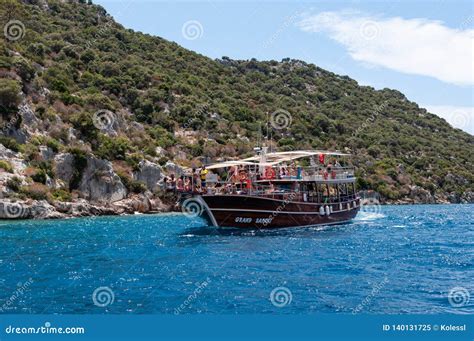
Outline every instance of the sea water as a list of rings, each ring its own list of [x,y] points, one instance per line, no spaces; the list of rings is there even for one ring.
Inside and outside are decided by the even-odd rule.
[[[201,313],[224,314],[265,313],[287,314],[330,313],[365,314],[474,313],[474,217],[472,205],[415,205],[411,206],[382,206],[370,212],[360,212],[353,222],[336,226],[271,230],[225,230],[206,227],[202,220],[178,214],[146,215],[86,218],[49,221],[0,221],[0,313],[117,314],[190,314]]]

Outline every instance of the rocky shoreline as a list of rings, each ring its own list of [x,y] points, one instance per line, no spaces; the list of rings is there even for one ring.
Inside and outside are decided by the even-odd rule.
[[[0,200],[0,219],[12,220],[17,219],[61,219],[83,217],[100,216],[130,215],[139,213],[146,214],[170,212],[174,210],[174,204],[170,202],[165,204],[160,198],[148,197],[145,195],[136,195],[120,201],[104,205],[90,203],[83,199],[80,199],[74,202],[56,202],[50,203],[45,200],[26,200],[22,201]]]
[[[50,163],[55,177],[45,174],[44,184],[35,183],[31,181],[31,169],[28,165],[23,155],[6,148],[0,144],[0,160],[6,161],[11,168],[8,172],[0,168],[0,219],[58,219],[76,217],[146,213],[171,212],[177,199],[173,196],[169,197],[162,191],[163,179],[166,173],[179,173],[183,171],[172,162],[168,162],[164,167],[148,160],[140,160],[134,169],[129,171],[125,174],[117,172],[112,162],[98,158],[91,154],[77,155],[70,153],[55,153],[48,148],[41,148],[42,152],[38,157],[39,162]],[[73,182],[76,190],[69,192],[59,200],[53,197],[52,193],[61,193],[63,189],[72,187]],[[139,193],[134,192],[133,184],[138,185]],[[83,165],[78,169],[79,161]]]

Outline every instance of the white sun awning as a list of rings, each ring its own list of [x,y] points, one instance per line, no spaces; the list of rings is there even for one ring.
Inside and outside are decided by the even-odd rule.
[[[205,168],[209,169],[213,169],[230,167],[235,166],[254,165],[269,166],[273,166],[283,162],[287,162],[301,158],[313,156],[317,155],[342,156],[349,156],[350,154],[335,151],[315,150],[310,151],[293,151],[281,152],[267,153],[265,156],[267,162],[261,163],[260,161],[261,159],[259,155],[239,160],[232,160],[218,163],[210,165]]]
[[[266,162],[264,163],[253,162],[241,160],[233,160],[231,161],[227,161],[214,164],[207,166],[206,165],[206,169],[211,169],[224,168],[237,166],[256,165],[269,166],[273,166],[275,163]]]
[[[349,156],[350,154],[338,152],[330,151],[318,150],[313,151],[298,151],[278,152],[270,153],[266,154],[267,162],[277,162],[277,163],[294,160],[300,158],[313,156],[323,154],[323,155],[338,156]],[[246,158],[242,160],[249,161],[256,161],[260,159],[260,155]]]

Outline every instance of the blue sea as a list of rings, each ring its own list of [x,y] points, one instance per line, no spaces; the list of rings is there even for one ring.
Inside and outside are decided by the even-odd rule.
[[[205,226],[202,220],[174,214],[84,218],[52,221],[0,221],[0,313],[49,314],[194,314],[198,313],[225,314],[263,313],[288,314],[329,313],[363,314],[474,313],[474,211],[472,205],[415,205],[411,206],[383,206],[372,212],[361,212],[353,222],[336,226],[258,231],[221,230]]]

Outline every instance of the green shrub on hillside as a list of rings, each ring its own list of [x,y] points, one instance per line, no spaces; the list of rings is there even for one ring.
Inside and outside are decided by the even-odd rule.
[[[99,139],[98,145],[96,151],[96,155],[103,159],[112,160],[125,160],[126,154],[130,149],[130,145],[129,140],[123,137],[109,137],[105,135],[101,135]]]
[[[0,106],[1,114],[5,115],[6,114],[13,109],[17,108],[20,103],[21,99],[20,94],[21,90],[21,86],[17,81],[9,79],[0,78]]]
[[[0,169],[2,169],[7,172],[12,173],[13,173],[13,168],[9,162],[5,160],[0,160]]]

